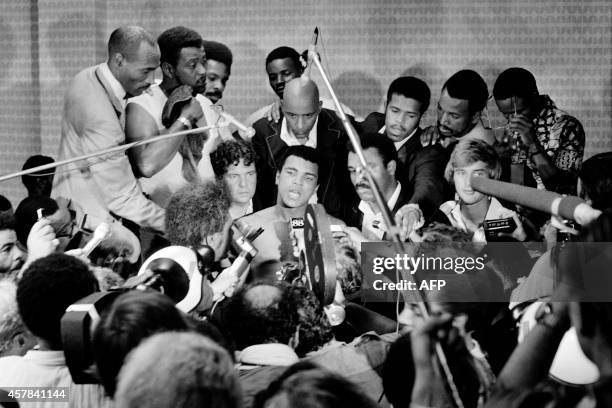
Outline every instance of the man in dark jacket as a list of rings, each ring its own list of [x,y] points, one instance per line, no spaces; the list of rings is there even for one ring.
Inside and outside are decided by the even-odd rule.
[[[422,130],[419,126],[420,121],[430,102],[431,93],[426,83],[416,77],[399,77],[392,82],[388,90],[386,108],[384,114],[376,112],[370,114],[361,125],[364,133],[372,132],[384,135],[393,142],[397,151],[398,160],[395,174],[397,179],[402,183],[403,189],[412,191],[407,203],[418,203],[426,218],[430,216],[444,200],[445,188],[446,184],[443,178],[444,169],[447,159],[443,150],[438,146],[431,146],[423,147],[420,140]]]
[[[346,143],[348,139],[340,121],[333,111],[322,109],[316,84],[306,77],[301,77],[286,84],[281,106],[283,117],[277,124],[265,118],[259,120],[253,125],[256,132],[252,142],[258,157],[257,166],[258,177],[256,195],[265,208],[276,204],[276,192],[275,179],[279,168],[278,164],[290,146],[303,145],[316,149],[322,159],[318,173],[319,185],[316,194],[312,199],[321,203],[329,214],[338,217],[342,214],[343,203],[354,194],[349,178],[346,164],[347,156]]]

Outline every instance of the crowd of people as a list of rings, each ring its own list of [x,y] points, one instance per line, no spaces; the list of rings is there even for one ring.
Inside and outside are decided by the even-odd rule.
[[[107,61],[79,72],[66,89],[58,161],[98,152],[97,156],[48,170],[33,169],[54,162],[52,157],[32,155],[22,168],[35,170],[21,178],[29,194],[14,210],[10,201],[0,196],[0,406],[81,407],[521,407],[612,406],[612,302],[608,263],[612,254],[606,246],[584,269],[584,246],[567,244],[612,242],[612,151],[584,159],[585,133],[580,121],[557,107],[550,96],[540,93],[534,74],[521,67],[506,68],[496,79],[490,92],[507,123],[500,129],[492,129],[486,111],[490,87],[475,70],[462,69],[449,77],[435,99],[437,123],[423,129],[421,119],[434,103],[429,85],[418,77],[398,76],[388,87],[384,112],[373,112],[360,121],[347,106],[336,107],[308,76],[312,55],[284,46],[271,50],[262,65],[277,100],[258,108],[243,123],[229,123],[221,102],[232,71],[233,53],[222,43],[204,40],[196,31],[178,25],[155,37],[139,26],[123,26],[110,34]],[[368,281],[361,263],[363,243],[398,239],[424,256],[459,256],[491,242],[504,242],[479,272],[437,271],[445,286],[422,294],[425,306],[406,298],[386,303],[364,298]],[[481,192],[472,185],[476,176],[582,198],[598,216],[580,224]],[[314,291],[305,257],[304,214],[310,204],[319,205],[329,227],[337,276],[332,303]],[[68,330],[64,316],[83,298],[105,292],[115,294],[91,316],[89,382],[75,381],[77,369],[70,358],[76,334]],[[196,129],[116,153],[107,149]],[[603,289],[597,300],[584,291],[587,274]],[[337,109],[342,109],[359,139],[353,144]],[[576,363],[568,380],[556,362],[564,358]],[[85,247],[100,228],[104,224],[106,237],[94,248]],[[20,394],[23,389],[56,391],[53,398]],[[245,261],[238,237],[254,247]],[[153,275],[155,267],[186,277]],[[496,233],[489,225],[503,220],[504,229]],[[398,226],[391,228],[386,211]],[[164,78],[155,82],[158,67]],[[536,309],[530,322],[525,316]]]

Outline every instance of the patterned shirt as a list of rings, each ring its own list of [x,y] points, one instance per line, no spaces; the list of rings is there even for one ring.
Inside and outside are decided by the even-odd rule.
[[[536,106],[541,107],[538,115],[533,119],[534,131],[538,143],[552,164],[559,170],[563,172],[558,184],[570,190],[560,192],[570,192],[575,191],[578,172],[581,166],[585,147],[585,136],[583,128],[579,121],[565,112],[557,108],[548,95],[540,95]],[[518,150],[514,151],[511,158],[513,164],[525,163],[530,170],[539,188],[545,188],[533,159],[529,155],[526,147],[521,143]]]

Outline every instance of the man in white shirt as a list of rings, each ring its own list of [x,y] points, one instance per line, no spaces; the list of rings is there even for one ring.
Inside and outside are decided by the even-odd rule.
[[[36,407],[97,407],[108,406],[110,400],[106,398],[102,386],[92,384],[82,385],[74,384],[66,362],[61,331],[61,319],[67,307],[73,303],[95,292],[99,288],[96,278],[86,265],[75,257],[63,254],[53,254],[32,262],[17,285],[17,301],[20,314],[25,325],[36,338],[38,345],[23,356],[11,356],[0,358],[0,389],[12,389],[28,387],[48,387],[63,394],[63,398],[58,394],[55,400],[40,400],[26,405]]]
[[[456,199],[445,202],[440,207],[440,221],[447,223],[463,231],[473,234],[472,241],[477,242],[486,242],[485,232],[483,226],[484,221],[508,218],[512,218],[517,227],[508,235],[512,240],[523,241],[528,237],[516,212],[502,206],[496,198],[485,195],[473,189],[471,185],[471,177],[483,177],[499,179],[501,172],[501,166],[499,158],[494,148],[490,146],[481,140],[465,139],[458,143],[454,149],[449,162],[450,169],[456,192]]]
[[[161,53],[161,66],[164,80],[158,85],[152,85],[148,91],[137,97],[130,99],[127,107],[126,136],[129,142],[147,139],[163,134],[185,130],[197,125],[213,124],[218,120],[218,116],[211,107],[212,102],[202,95],[206,88],[206,55],[202,38],[196,31],[178,25],[165,31],[157,39]],[[201,142],[201,135],[171,138],[166,140],[134,148],[130,156],[140,176],[139,181],[143,191],[156,203],[162,207],[166,207],[171,195],[189,182],[199,179],[213,179],[213,174],[208,154],[217,146],[219,131],[213,130],[208,132],[206,142]],[[178,118],[167,129],[162,123],[162,113],[169,96],[181,85],[191,86],[195,94],[190,103],[184,105]],[[226,127],[224,137],[232,137]]]
[[[276,190],[274,182],[277,172],[280,171],[279,163],[290,146],[302,145],[314,148],[322,158],[318,170],[319,186],[317,192],[318,202],[323,204],[328,213],[338,217],[342,213],[345,200],[354,195],[346,167],[346,144],[348,139],[341,123],[333,111],[322,109],[317,86],[313,81],[305,77],[301,77],[284,85],[284,98],[281,105],[283,116],[280,124],[263,118],[254,124],[255,133],[252,142],[258,157],[257,169],[258,173],[256,196],[261,202],[263,207],[275,205]]]
[[[222,98],[226,85],[231,73],[231,67],[233,60],[233,55],[231,51],[225,44],[214,41],[203,41],[206,54],[206,81],[204,94],[213,104],[217,104]]]
[[[81,71],[71,83],[66,94],[62,123],[62,131],[58,161],[125,144],[124,122],[126,98],[142,94],[154,81],[154,73],[159,65],[160,51],[152,35],[140,27],[130,26],[117,28],[110,36],[107,62]],[[126,153],[120,152],[97,157],[63,167],[56,173],[53,190],[54,198],[63,197],[80,205],[88,215],[88,219],[96,225],[113,217],[121,220],[137,232],[140,227],[163,231],[165,214],[162,208],[145,197],[135,177]]]

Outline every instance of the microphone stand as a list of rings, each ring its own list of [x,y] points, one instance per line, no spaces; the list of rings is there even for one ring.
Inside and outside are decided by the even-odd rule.
[[[391,237],[397,252],[405,252],[405,247],[400,237],[398,229],[395,223],[390,210],[377,184],[374,179],[366,162],[360,142],[356,132],[345,113],[322,65],[313,43],[308,50],[309,60],[313,61],[319,71],[324,82],[332,98],[338,114],[362,167],[373,193],[378,206],[381,211],[388,233]],[[440,343],[435,341],[435,347],[436,355],[440,364],[446,384],[451,394],[451,398],[457,408],[463,408],[464,406],[457,388],[445,354]],[[429,310],[427,304],[421,291],[419,283],[414,275],[408,274],[410,278],[415,282],[418,290],[414,291],[417,296],[417,303],[423,318],[429,317]]]
[[[212,125],[210,126],[206,126],[157,136],[152,138],[129,143],[117,146],[91,153],[36,167],[6,175],[0,177],[0,182],[15,178],[20,176],[51,169],[79,161],[86,160],[91,158],[108,154],[122,152],[134,147],[148,144],[175,137],[196,133],[200,133],[209,130],[229,125]]]

